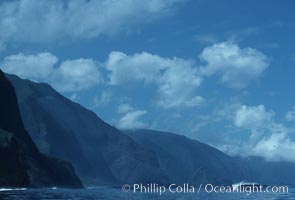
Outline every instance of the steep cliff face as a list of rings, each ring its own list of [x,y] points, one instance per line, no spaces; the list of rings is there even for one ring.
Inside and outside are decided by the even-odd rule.
[[[10,75],[6,75],[15,87],[22,116],[26,128],[37,145],[41,152],[70,161],[74,166],[78,174],[87,185],[98,185],[145,182],[149,182],[153,181],[160,182],[167,182],[168,180],[164,172],[160,169],[158,161],[154,153],[145,149],[136,143],[128,136],[103,121],[94,113],[62,96],[48,85],[21,79],[16,76]]]
[[[13,133],[18,137],[31,144],[32,149],[37,150],[35,145],[31,141],[29,136],[26,132],[24,128],[20,114],[19,108],[17,102],[17,98],[13,87],[10,82],[6,79],[2,71],[0,71],[0,107],[1,112],[0,115],[0,128],[9,132]]]
[[[171,133],[149,130],[139,130],[135,131],[126,131],[125,133],[132,137],[137,142],[147,148],[155,152],[160,163],[160,167],[167,173],[172,182],[181,183],[193,183],[191,184],[201,183],[230,184],[234,182],[243,180],[244,178],[243,174],[236,160],[216,149],[210,146],[183,136]]]
[[[0,156],[1,160],[0,171],[0,186],[27,187],[51,186],[74,187],[83,187],[73,168],[68,162],[53,158],[48,157],[40,153],[24,127],[17,102],[16,94],[12,85],[6,78],[3,72],[0,69],[0,147]]]

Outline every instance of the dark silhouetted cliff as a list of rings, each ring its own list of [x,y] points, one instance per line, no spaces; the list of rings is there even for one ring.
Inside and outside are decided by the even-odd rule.
[[[20,113],[14,88],[10,82],[6,78],[3,72],[0,69],[0,156],[1,160],[0,169],[0,186],[21,187],[49,187],[53,186],[68,187],[82,187],[81,183],[70,163],[62,160],[48,157],[40,153],[24,127]]]

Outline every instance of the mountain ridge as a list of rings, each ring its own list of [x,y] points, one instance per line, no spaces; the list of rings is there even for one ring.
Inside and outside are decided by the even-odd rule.
[[[128,136],[122,133],[117,129],[106,123],[98,117],[95,113],[64,97],[57,92],[49,85],[42,83],[35,83],[31,81],[21,79],[14,75],[6,75],[10,81],[14,84],[19,101],[19,105],[25,126],[41,151],[50,155],[71,161],[77,170],[78,174],[87,185],[96,185],[113,184],[117,185],[123,183],[159,181],[168,182],[164,172],[159,167],[158,161],[153,152],[147,150],[136,143]],[[65,144],[60,144],[61,139],[67,141]],[[86,160],[82,164],[80,160]],[[80,166],[84,163],[86,165]]]

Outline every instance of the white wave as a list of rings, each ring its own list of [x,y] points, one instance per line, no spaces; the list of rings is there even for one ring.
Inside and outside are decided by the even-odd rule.
[[[3,191],[16,191],[14,190],[18,191],[27,190],[27,188],[0,188],[0,192]]]

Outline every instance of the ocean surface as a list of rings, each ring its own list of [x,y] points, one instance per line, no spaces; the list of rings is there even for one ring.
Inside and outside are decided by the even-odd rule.
[[[132,191],[124,192],[120,189],[116,188],[98,187],[100,188],[76,189],[58,189],[60,188],[40,189],[0,189],[0,199],[3,200],[122,200],[146,200],[148,199],[155,200],[159,199],[164,200],[189,200],[194,199],[199,200],[236,200],[243,199],[256,200],[260,199],[273,200],[295,200],[295,189],[290,187],[288,193],[264,193],[254,194],[248,195],[239,193],[229,194],[216,194],[203,192],[197,193],[181,193],[179,194],[165,193],[160,196],[159,194],[153,194],[133,193]]]

